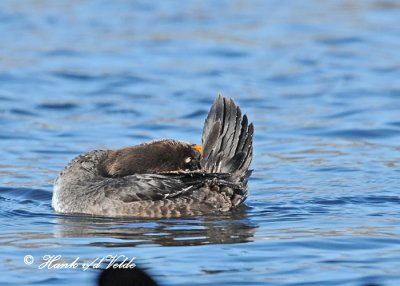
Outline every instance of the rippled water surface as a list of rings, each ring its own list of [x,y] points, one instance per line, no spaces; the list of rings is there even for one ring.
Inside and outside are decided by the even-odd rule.
[[[94,285],[98,269],[37,269],[44,255],[62,255],[63,261],[70,262],[78,257],[87,262],[108,255],[125,255],[133,258],[163,285],[365,285],[369,283],[400,285],[400,32],[399,28],[400,6],[397,1],[95,1],[4,0],[0,2],[0,218],[1,285]],[[221,216],[150,220],[98,218],[58,215],[51,208],[52,182],[63,166],[76,155],[97,148],[118,148],[157,138],[174,138],[199,143],[204,118],[217,92],[234,97],[256,126],[254,170],[250,183],[251,194],[244,207]],[[35,261],[32,265],[24,265],[24,255],[32,255]]]

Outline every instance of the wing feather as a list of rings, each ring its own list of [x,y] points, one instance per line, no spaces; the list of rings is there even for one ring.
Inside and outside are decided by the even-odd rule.
[[[130,202],[148,200],[156,201],[181,196],[188,195],[194,190],[208,182],[217,178],[222,179],[226,178],[227,174],[221,174],[198,172],[168,172],[170,173],[154,174],[139,174],[123,177],[109,179],[103,182],[104,185],[102,187],[107,198],[118,200],[125,202]]]
[[[201,166],[207,172],[215,172],[232,173],[233,177],[242,181],[246,180],[250,173],[248,170],[252,159],[252,147],[254,128],[252,123],[249,124],[247,116],[242,114],[240,109],[231,98],[227,98],[219,95],[213,104],[205,121],[202,137],[203,153],[201,160]]]
[[[109,198],[126,202],[140,201],[145,200],[161,200],[180,193],[188,186],[184,182],[176,178],[168,176],[155,174],[138,174],[129,176],[109,179],[104,182],[105,196]]]

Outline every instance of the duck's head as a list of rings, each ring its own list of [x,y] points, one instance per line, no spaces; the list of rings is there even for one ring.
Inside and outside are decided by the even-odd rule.
[[[186,142],[169,139],[153,141],[136,146],[121,149],[109,152],[101,165],[101,169],[103,174],[108,177],[121,177],[136,174],[142,174],[147,173],[152,174],[173,171],[191,171],[201,169],[200,160],[202,149],[201,145],[191,144]]]

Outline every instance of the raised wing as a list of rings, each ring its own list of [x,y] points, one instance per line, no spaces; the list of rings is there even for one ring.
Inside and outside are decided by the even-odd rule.
[[[201,165],[204,170],[208,172],[218,172],[231,173],[241,181],[245,180],[249,175],[249,168],[252,158],[252,154],[253,150],[252,145],[254,128],[252,123],[248,123],[247,116],[242,114],[240,109],[231,98],[227,98],[219,95],[212,106],[205,122],[202,136],[203,152],[201,160]]]

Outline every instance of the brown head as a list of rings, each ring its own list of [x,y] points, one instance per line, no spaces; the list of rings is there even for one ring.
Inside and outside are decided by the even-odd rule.
[[[121,177],[136,174],[153,173],[157,173],[173,171],[185,171],[200,170],[200,166],[201,146],[174,140],[166,139],[164,140],[154,141],[136,146],[124,148],[119,150],[111,151],[101,164],[100,168],[104,176],[111,177]]]

